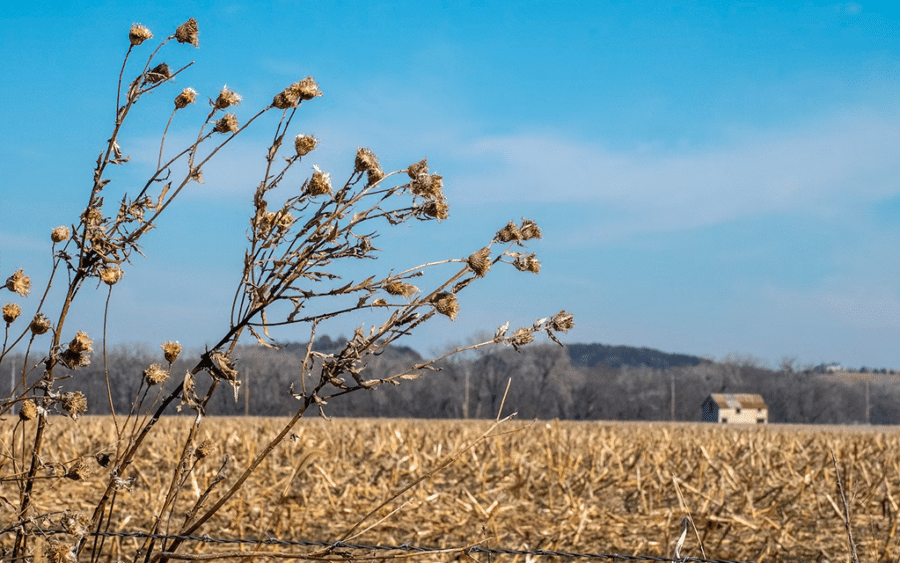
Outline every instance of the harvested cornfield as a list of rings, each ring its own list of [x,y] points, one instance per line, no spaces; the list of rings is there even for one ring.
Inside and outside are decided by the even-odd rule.
[[[900,551],[897,533],[900,492],[900,435],[897,429],[775,426],[743,427],[691,424],[542,422],[508,422],[494,429],[491,436],[467,450],[492,424],[486,422],[349,419],[328,422],[318,419],[303,422],[246,483],[244,493],[229,502],[198,533],[214,537],[336,541],[353,529],[352,542],[457,547],[480,543],[489,547],[671,556],[686,514],[694,519],[680,555],[737,560],[846,559],[849,547],[831,449],[837,458],[860,558],[869,561],[896,561]],[[79,480],[59,480],[52,488],[36,487],[35,514],[77,508],[90,514],[108,476],[94,456],[115,451],[111,418],[87,418],[77,420],[53,419],[54,459],[44,459],[48,473],[65,471],[81,458],[90,471]],[[190,507],[224,465],[230,473],[210,497],[209,504],[281,426],[282,419],[204,419],[201,432],[215,448],[186,480],[168,529],[177,531]],[[109,532],[146,530],[166,494],[180,443],[193,418],[164,418],[143,459],[132,469],[130,489],[119,491]],[[109,538],[103,551],[131,561],[139,539]],[[275,546],[193,544],[184,552],[273,550]],[[377,508],[394,494],[426,475],[403,495]],[[3,423],[3,440],[9,448],[11,421]],[[427,477],[455,453],[464,450],[457,460]],[[4,503],[2,522],[15,519]],[[502,559],[524,561],[524,556],[505,555]],[[3,495],[18,494],[6,483]]]

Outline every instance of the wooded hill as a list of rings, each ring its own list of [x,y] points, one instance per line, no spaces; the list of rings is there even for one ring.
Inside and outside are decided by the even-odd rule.
[[[844,378],[808,371],[794,371],[789,364],[775,371],[749,358],[717,362],[681,354],[669,354],[651,349],[576,343],[565,348],[552,344],[530,344],[517,352],[509,346],[440,363],[440,372],[426,372],[420,379],[353,393],[330,400],[324,410],[328,416],[454,418],[495,418],[510,378],[512,382],[502,412],[519,412],[519,418],[699,421],[701,404],[709,393],[749,392],[761,394],[768,404],[772,423],[866,424],[900,424],[900,375],[874,378]],[[288,389],[300,390],[300,366],[307,345],[287,344],[276,350],[253,345],[236,349],[238,377],[243,382],[237,402],[231,392],[222,393],[208,406],[207,415],[251,415],[278,416],[292,414],[297,404]],[[161,350],[145,346],[118,346],[108,352],[108,369],[116,412],[127,413],[138,393],[143,371],[152,363],[163,363]],[[110,413],[101,357],[95,355],[92,366],[80,369],[62,384],[62,391],[81,390],[88,397],[89,415]],[[399,374],[423,358],[413,349],[397,346],[369,359],[362,376],[367,380]],[[189,366],[187,360],[178,359],[164,393],[177,386]],[[322,337],[314,348],[326,354],[339,351],[345,340]],[[21,372],[21,357],[4,360],[4,373]],[[199,394],[211,377],[202,373],[196,377]],[[34,369],[29,379],[40,378],[40,367]],[[154,400],[156,387],[145,402]]]

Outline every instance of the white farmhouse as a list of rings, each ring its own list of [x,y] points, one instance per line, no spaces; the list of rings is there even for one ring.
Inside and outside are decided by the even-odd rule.
[[[761,395],[757,394],[719,394],[715,393],[708,396],[702,406],[702,421],[707,422],[750,424],[764,424],[768,422],[768,409]]]

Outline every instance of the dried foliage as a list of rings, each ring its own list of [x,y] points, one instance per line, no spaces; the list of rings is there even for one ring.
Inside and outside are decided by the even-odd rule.
[[[845,560],[849,552],[840,495],[830,449],[834,449],[853,521],[854,536],[861,561],[896,561],[900,553],[897,531],[900,520],[900,433],[895,429],[854,429],[847,427],[771,426],[738,428],[696,423],[506,423],[481,440],[490,422],[335,419],[331,423],[313,418],[298,425],[243,484],[241,501],[224,505],[206,524],[212,537],[336,541],[356,527],[350,538],[357,543],[458,547],[480,542],[491,547],[672,556],[686,515],[693,523],[680,550],[681,557],[701,557],[700,541],[708,558],[740,560]],[[109,523],[108,531],[122,532],[153,527],[153,510],[169,489],[172,472],[188,471],[185,488],[173,502],[171,521],[214,499],[208,491],[231,487],[241,475],[239,469],[255,459],[282,427],[284,419],[217,419],[206,425],[185,466],[169,452],[179,451],[193,424],[187,417],[162,418],[130,476],[117,483],[120,514]],[[51,516],[27,526],[61,529],[60,520],[86,513],[70,506],[66,497],[91,498],[106,486],[107,475],[99,457],[116,450],[109,417],[90,417],[77,420],[53,419],[61,438],[41,474],[66,474],[81,459],[85,468],[81,480],[66,480],[63,495],[44,487],[33,498],[38,510]],[[245,555],[289,551],[306,554],[316,550],[273,546],[194,544],[185,547],[186,554],[242,550]],[[114,558],[132,556],[138,540],[109,537],[102,549]],[[3,524],[16,521],[14,508],[6,504],[0,508]],[[0,428],[7,435],[15,423],[7,420]],[[74,544],[77,534],[57,538]],[[5,535],[1,545],[11,546],[12,535]],[[360,518],[376,510],[359,528]],[[33,424],[25,433],[33,438]],[[393,496],[413,484],[404,495]]]
[[[242,96],[224,86],[210,102],[206,117],[192,117],[198,92],[189,87],[173,94],[174,105],[162,133],[156,170],[132,192],[112,196],[110,167],[128,165],[130,158],[120,144],[124,127],[142,96],[171,86],[191,64],[178,68],[156,59],[170,42],[199,46],[199,25],[192,17],[161,42],[129,83],[123,82],[133,52],[154,35],[147,27],[134,23],[127,35],[128,46],[119,77],[113,130],[96,161],[86,206],[72,225],[56,227],[51,233],[53,268],[42,295],[25,317],[34,319],[26,326],[21,322],[22,303],[10,303],[2,308],[6,329],[0,361],[24,347],[24,359],[15,389],[0,406],[0,415],[18,411],[17,423],[4,435],[0,479],[15,484],[19,494],[3,498],[4,532],[14,534],[8,553],[13,560],[45,556],[52,560],[100,559],[109,543],[88,540],[88,534],[139,522],[144,532],[178,531],[184,534],[202,533],[224,513],[241,504],[235,497],[310,409],[325,417],[328,401],[338,396],[412,379],[435,370],[435,363],[459,352],[500,344],[522,347],[540,332],[558,342],[554,333],[572,328],[571,317],[563,313],[508,334],[502,326],[493,337],[373,380],[365,376],[366,360],[441,314],[454,320],[465,303],[460,294],[498,262],[507,262],[521,270],[538,272],[539,261],[509,249],[541,234],[534,222],[524,219],[513,238],[495,240],[474,254],[431,262],[399,271],[372,266],[372,275],[357,281],[341,279],[342,263],[378,258],[377,229],[414,221],[444,220],[450,216],[442,176],[429,171],[426,159],[387,174],[372,150],[360,148],[343,183],[314,165],[308,179],[291,184],[291,175],[318,146],[314,136],[289,131],[302,105],[324,95],[313,77],[304,77],[273,96],[270,105],[240,118]],[[95,452],[69,459],[60,452],[70,434],[48,418],[61,413],[80,420],[90,407],[79,387],[79,377],[98,355],[107,375],[105,343],[95,352],[93,337],[71,327],[70,309],[86,286],[103,288],[111,299],[142,243],[176,199],[193,182],[203,182],[203,172],[229,142],[253,124],[270,119],[274,129],[270,146],[260,155],[266,166],[254,189],[241,277],[220,340],[193,359],[187,373],[171,373],[182,347],[172,340],[162,344],[163,359],[141,369],[138,390],[128,412],[115,413],[108,374],[106,383],[114,439]],[[290,325],[309,331],[309,345],[293,387],[282,390],[296,398],[296,413],[226,480],[222,468],[200,494],[195,470],[212,449],[200,441],[206,405],[226,387],[237,401],[242,383],[239,362],[234,353],[241,337],[255,338],[261,346],[276,346],[269,330]],[[371,328],[359,327],[340,352],[321,353],[312,346],[318,324],[363,311],[384,313]],[[160,462],[169,475],[137,513],[122,498],[140,474],[134,466],[146,461]],[[175,408],[194,412],[193,423],[180,435],[179,447],[153,447],[159,417]],[[150,540],[129,544],[127,559],[165,560],[185,547],[180,540],[163,545]],[[75,537],[44,539],[45,523],[76,510],[80,515],[66,517]],[[176,115],[196,140],[172,152],[165,144]],[[22,269],[7,277],[6,288],[24,299],[31,293],[32,280]],[[93,489],[59,495],[60,488],[91,480]],[[65,284],[65,294],[58,304],[48,297],[51,283]],[[280,202],[271,199],[280,185],[295,194]],[[84,458],[102,459],[102,471],[89,471]],[[48,508],[47,495],[66,500],[66,506]],[[180,382],[173,390],[162,391],[170,378]],[[294,139],[294,146],[283,147],[285,138]]]

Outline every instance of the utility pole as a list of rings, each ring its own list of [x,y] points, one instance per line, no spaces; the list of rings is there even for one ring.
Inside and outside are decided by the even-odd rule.
[[[671,397],[670,416],[670,420],[673,421],[675,420],[675,378],[674,371],[671,375]]]
[[[865,384],[866,390],[865,398],[866,396],[866,411],[865,409],[866,423],[867,425],[871,424],[870,415],[870,383],[867,377]]]
[[[462,410],[463,419],[468,419],[469,417],[470,386],[470,368],[467,364],[464,369],[465,370],[464,383],[464,397],[463,401]]]
[[[245,396],[244,403],[244,416],[248,417],[250,413],[249,398],[250,394],[249,393],[249,374],[245,374],[243,383]]]

